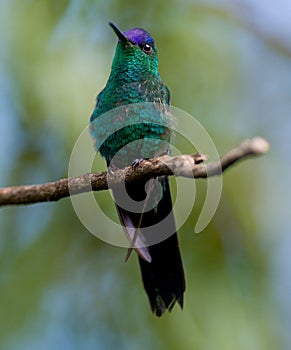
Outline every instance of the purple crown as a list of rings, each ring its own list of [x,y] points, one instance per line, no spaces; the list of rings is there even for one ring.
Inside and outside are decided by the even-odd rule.
[[[149,43],[153,44],[154,42],[154,40],[148,32],[143,29],[139,28],[133,28],[123,33],[133,44],[138,45],[142,44],[143,43]]]

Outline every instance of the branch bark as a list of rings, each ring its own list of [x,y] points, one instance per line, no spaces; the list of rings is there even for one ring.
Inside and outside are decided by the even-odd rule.
[[[93,173],[88,173],[77,177],[61,179],[57,181],[43,184],[31,185],[25,185],[10,187],[0,188],[0,206],[15,205],[24,205],[42,202],[56,201],[63,198],[82,193],[92,191],[100,191],[108,189],[108,182],[110,188],[117,186],[123,182],[138,182],[159,176],[166,175],[170,176],[172,175],[193,178],[204,178],[219,175],[229,167],[235,163],[249,156],[257,156],[267,153],[269,149],[269,145],[267,141],[260,137],[256,137],[244,141],[238,146],[229,151],[219,160],[209,163],[204,163],[207,159],[206,155],[198,153],[194,155],[184,155],[172,157],[167,155],[148,160],[144,160],[136,166],[129,166],[123,169],[117,170],[113,174],[109,172]]]

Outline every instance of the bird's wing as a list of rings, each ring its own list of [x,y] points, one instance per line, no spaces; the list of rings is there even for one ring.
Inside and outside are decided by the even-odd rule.
[[[96,105],[94,110],[90,118],[90,122],[91,122],[100,114],[98,113],[101,108],[103,98],[105,91],[105,87],[97,96],[96,101]]]

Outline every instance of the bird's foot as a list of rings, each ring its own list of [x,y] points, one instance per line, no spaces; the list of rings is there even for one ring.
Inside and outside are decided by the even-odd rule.
[[[134,160],[131,164],[132,167],[135,168],[140,165],[143,160],[146,160],[143,158],[138,158]]]
[[[115,172],[119,169],[118,167],[112,164],[111,163],[108,167],[108,171],[111,175],[115,176]]]

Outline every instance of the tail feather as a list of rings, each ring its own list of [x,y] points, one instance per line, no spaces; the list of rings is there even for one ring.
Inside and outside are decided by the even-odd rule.
[[[152,310],[157,316],[161,316],[167,309],[171,311],[176,301],[183,307],[183,294],[185,290],[185,281],[183,268],[178,243],[177,234],[174,234],[166,240],[153,246],[149,247],[149,253],[152,259],[150,263],[139,257],[139,262],[141,270],[144,287],[148,295]]]
[[[141,226],[141,241],[143,242],[163,233],[152,227],[167,218],[166,227],[168,231],[174,233],[159,243],[145,247],[140,247],[138,239],[134,249],[137,251],[141,270],[143,283],[149,299],[152,310],[157,316],[161,316],[168,308],[170,312],[176,301],[183,307],[183,294],[185,290],[185,280],[181,257],[179,249],[174,217],[172,210],[172,204],[168,180],[166,177],[160,177],[159,181],[162,187],[162,196],[156,207],[151,210],[145,212],[142,217]],[[140,220],[141,214],[128,211],[116,205],[122,223],[129,238],[133,236],[133,229],[137,227]],[[134,186],[130,184],[126,186],[127,193],[136,201],[140,201],[145,199],[146,194],[143,186]],[[151,227],[151,232],[144,233],[143,228]],[[113,191],[114,196],[118,196],[117,190]]]

